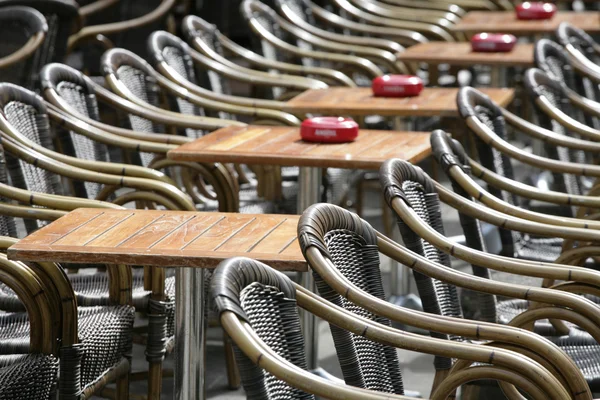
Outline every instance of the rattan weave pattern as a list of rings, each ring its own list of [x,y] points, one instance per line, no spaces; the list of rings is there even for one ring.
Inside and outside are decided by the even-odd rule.
[[[58,372],[58,361],[54,356],[37,354],[31,354],[27,355],[22,355],[0,356],[0,400],[45,400],[55,398],[55,392],[56,380]]]
[[[279,355],[302,369],[306,369],[304,350],[296,301],[285,297],[278,289],[255,282],[244,288],[240,294],[241,305],[246,314],[253,329],[262,340]],[[265,371],[264,376],[264,387],[266,394],[265,399],[273,400],[302,399],[314,399],[314,396],[303,392],[278,379]],[[248,397],[253,399],[252,393],[248,391]]]
[[[331,331],[346,384],[382,392],[404,394],[402,378],[399,363],[395,349],[374,342],[361,336],[355,335],[331,325]],[[362,237],[353,232],[339,229],[328,232],[325,236],[325,242],[332,261],[336,267],[348,280],[361,289],[378,298],[385,299],[379,266],[379,254],[376,246],[366,243]],[[340,296],[329,287],[320,276],[314,273],[315,281],[321,296],[331,302],[357,315],[391,327],[390,321],[386,318],[378,316],[351,302]]]

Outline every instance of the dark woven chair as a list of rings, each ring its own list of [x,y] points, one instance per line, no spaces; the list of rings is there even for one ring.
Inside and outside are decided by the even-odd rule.
[[[556,32],[556,36],[560,44],[565,47],[565,50],[576,60],[580,58],[577,56],[582,56],[596,64],[600,64],[600,48],[593,38],[583,30],[563,21],[559,26]]]
[[[373,62],[360,57],[334,54],[330,52],[313,50],[312,44],[302,41],[296,41],[290,32],[294,30],[295,27],[277,15],[275,11],[266,5],[256,0],[249,0],[241,2],[240,11],[252,30],[259,38],[259,46],[264,57],[271,60],[296,63],[308,66],[327,66],[336,69],[346,69],[352,73],[356,73],[372,78],[384,74]]]
[[[457,245],[446,239],[435,242],[426,241],[434,230],[439,235],[444,236],[437,185],[423,171],[409,163],[399,160],[388,160],[381,168],[382,184],[390,205],[394,201],[400,201],[404,207],[412,211],[400,211],[397,206],[392,206],[398,218],[398,224],[406,246],[424,257],[446,259],[445,264],[450,268],[449,254],[464,259],[462,249],[467,252],[482,252],[486,250],[478,220],[465,213],[459,215],[468,246]],[[569,324],[567,334],[559,333],[549,321],[537,321],[534,328],[535,332],[550,339],[565,351],[575,362],[583,373],[592,391],[598,391],[600,383],[600,369],[589,364],[589,360],[600,358],[600,346],[586,331]],[[422,288],[423,284],[419,285],[419,280],[415,275],[425,311],[441,315],[455,316],[454,312],[460,312],[460,303],[455,288],[447,284],[425,277],[430,282],[429,287]],[[479,294],[478,303],[481,318],[488,321],[506,324],[529,309],[529,301],[521,299],[497,301],[493,296]],[[458,159],[446,140],[438,133],[433,139],[437,158],[444,168],[459,165]],[[490,263],[473,263],[473,275],[486,279],[490,277],[487,268],[492,268]],[[455,254],[454,247],[461,247],[461,254]],[[454,184],[455,190],[464,195],[459,186]],[[430,300],[434,304],[427,304],[426,299]],[[496,257],[495,262],[502,260]],[[489,261],[495,258],[491,255]]]
[[[63,62],[67,54],[67,44],[69,36],[80,28],[79,9],[78,4],[73,0],[1,0],[0,7],[17,5],[31,7],[43,14],[47,22],[48,29],[44,43],[40,50],[37,65],[33,67],[32,72],[35,76],[30,80],[35,84],[37,84],[38,75],[42,66],[50,62]]]
[[[284,275],[259,262],[245,258],[235,258],[222,262],[216,270],[211,286],[212,297],[219,312],[222,325],[231,335],[238,348],[238,361],[248,397],[254,399],[270,399],[281,390],[282,398],[313,398],[309,393],[333,399],[355,399],[412,398],[393,394],[395,390],[402,390],[397,382],[390,382],[383,392],[372,391],[359,387],[346,386],[335,381],[324,379],[305,371],[304,350],[296,304],[307,309],[338,327],[340,334],[344,333],[349,337],[359,338],[357,347],[344,348],[345,354],[356,361],[357,354],[365,350],[364,344],[369,340],[386,344],[385,348],[391,344],[402,348],[415,345],[413,350],[429,352],[443,351],[451,348],[448,342],[394,330],[372,319],[362,319],[348,310],[331,303],[296,285]],[[443,398],[455,390],[456,386],[470,379],[479,379],[494,368],[485,371],[470,370],[467,378],[448,379],[433,396]],[[464,349],[463,357],[470,359],[479,357],[465,349],[470,345],[456,344],[453,349]],[[380,352],[370,361],[386,359]],[[368,364],[374,370],[382,370],[386,367]],[[339,354],[341,363],[352,363]],[[376,376],[368,376],[371,383],[377,380]],[[313,245],[319,246],[320,241],[311,241]],[[496,354],[505,353],[498,348]],[[384,370],[384,376],[389,376],[389,372]],[[389,351],[395,357],[395,351]]]
[[[600,90],[597,84],[595,84],[588,78],[583,76],[574,69],[568,54],[561,45],[548,39],[541,39],[536,42],[534,49],[534,58],[536,67],[540,69],[555,80],[560,82],[578,94],[586,98],[597,102],[600,97]],[[574,107],[572,117],[596,129],[600,128],[600,122],[596,116],[586,114],[580,109]]]
[[[285,100],[293,97],[301,91],[309,89],[324,88],[328,85],[337,86],[356,86],[352,79],[340,71],[322,67],[308,66],[285,62],[276,61],[244,48],[222,34],[215,25],[211,24],[197,16],[189,15],[183,19],[183,34],[188,42],[195,50],[228,68],[218,68],[214,67],[210,69],[221,74],[229,79],[240,80],[255,85],[267,86],[270,90],[268,96],[278,100]],[[243,67],[229,60],[226,52],[238,57],[252,67],[249,68]],[[214,91],[219,91],[219,85],[210,88]],[[239,78],[232,73],[238,71]]]
[[[155,292],[145,291],[144,272],[138,268],[133,275],[133,306],[140,311],[149,313],[149,334],[147,358],[159,367],[166,351],[173,348],[174,320],[174,310],[173,306],[175,285],[174,277],[172,273],[159,285],[154,285]],[[49,125],[43,101],[32,93],[15,87],[0,87],[6,101],[3,115],[7,123],[14,128],[13,135],[26,134],[33,145],[42,145],[49,146]],[[11,153],[8,164],[12,181],[15,186],[53,195],[59,193],[50,183],[57,180],[59,176],[53,168],[47,169],[27,158],[20,158],[21,153]],[[70,278],[78,297],[79,304],[86,306],[105,306],[111,304],[108,287],[108,276],[105,272],[91,275],[87,274],[75,275]],[[78,106],[86,106],[73,80],[67,80],[67,84],[59,87],[59,91],[63,88],[79,101]],[[30,232],[45,222],[42,221],[25,221]],[[94,158],[95,152],[86,150],[84,145],[82,159]],[[27,113],[11,113],[11,107]],[[92,179],[92,184],[97,185],[101,183]],[[84,197],[89,197],[89,193],[83,192]],[[86,183],[83,173],[80,177]],[[171,186],[168,191],[177,190]],[[79,144],[74,141],[74,148]],[[96,100],[91,97],[92,104]],[[186,209],[194,209],[191,205]],[[158,274],[156,280],[163,275]],[[14,149],[18,145],[6,150]],[[162,285],[164,290],[159,290]]]
[[[480,92],[471,88],[464,88],[459,93],[457,100],[460,116],[465,119],[475,119],[492,131],[503,140],[507,139],[506,123],[503,114],[503,110]],[[555,261],[561,251],[562,240],[541,238],[537,238],[515,232],[509,232],[500,228],[500,235],[502,243],[502,254],[532,260]],[[474,135],[480,162],[487,169],[509,180],[515,179],[511,157],[480,139],[478,135]],[[554,182],[558,187],[558,191],[572,195],[581,195],[579,179],[567,174],[554,173]],[[511,204],[527,207],[527,200],[520,199],[512,193],[488,185],[488,191],[497,197]],[[570,159],[569,155],[555,146],[549,145],[548,149],[556,155],[560,154],[564,159]],[[557,212],[566,215],[574,215],[570,207],[562,207]]]
[[[40,12],[30,7],[18,6],[0,7],[0,34],[3,38],[0,53],[0,71],[3,81],[14,83],[30,88],[34,88],[41,63],[41,53],[43,44],[45,40],[48,28],[45,18]]]
[[[35,399],[45,400],[56,399],[57,379],[59,363],[57,357],[58,352],[57,345],[61,338],[52,325],[60,318],[54,298],[50,299],[46,291],[48,283],[41,283],[37,274],[26,265],[8,261],[4,255],[0,255],[1,284],[19,293],[18,299],[27,305],[27,313],[17,315],[13,314],[3,314],[0,318],[0,332],[3,336],[0,340],[0,399],[4,400]],[[12,354],[11,347],[7,338],[18,335],[22,329],[27,330],[28,336],[25,340],[27,347],[24,354]]]
[[[493,283],[486,279],[459,272],[430,260],[395,243],[376,231],[358,216],[339,207],[327,204],[319,204],[306,209],[300,221],[298,230],[301,247],[309,264],[320,280],[326,283],[325,290],[318,289],[323,296],[341,296],[341,305],[353,314],[355,309],[361,314],[367,311],[376,319],[383,318],[435,332],[438,337],[431,339],[459,347],[473,345],[465,339],[482,340],[491,340],[516,344],[523,339],[523,331],[497,324],[467,320],[457,317],[410,310],[390,304],[380,294],[379,252],[426,276],[436,279],[446,284],[470,289],[483,293],[527,299],[540,289],[552,297],[554,291],[517,285]],[[342,338],[334,336],[341,363],[347,371],[357,372],[354,366],[359,365],[358,371],[379,376],[385,383],[389,372],[379,373],[378,363],[362,363],[354,358],[346,358],[341,351],[352,347],[337,347]],[[440,356],[435,358],[436,376],[433,386],[435,392],[458,367],[445,353],[432,353]],[[434,290],[428,294],[430,305],[439,300],[438,307],[446,311],[455,310],[460,314],[460,308],[449,303],[448,298]],[[587,383],[580,377],[577,384],[570,388],[577,394],[578,387],[588,391]],[[527,312],[518,320],[513,320],[514,326],[522,326],[524,320],[530,321],[531,312]],[[567,295],[561,300],[548,298],[544,303],[557,305],[571,296]],[[534,333],[525,334],[535,341],[549,342]],[[592,304],[586,315],[595,319],[596,306]],[[575,368],[571,360],[563,354],[562,358],[571,366],[566,369]],[[516,273],[524,275],[532,273],[531,268]],[[588,325],[593,334],[598,337],[597,328]],[[374,356],[380,359],[386,356],[381,350]],[[532,349],[537,346],[532,343],[523,347]],[[576,301],[589,305],[587,300],[579,299]],[[359,379],[357,374],[345,379]],[[379,364],[386,365],[383,360]]]

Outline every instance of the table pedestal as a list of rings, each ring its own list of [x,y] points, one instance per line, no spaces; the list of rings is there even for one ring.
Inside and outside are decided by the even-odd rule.
[[[206,399],[205,386],[206,351],[205,347],[207,323],[206,310],[205,270],[201,268],[176,268],[176,302],[175,316],[176,320],[175,331],[175,359],[174,384],[176,400],[202,400]]]
[[[321,198],[322,176],[322,172],[320,168],[304,167],[300,167],[299,179],[298,212],[301,215],[305,209],[316,203],[320,202]],[[304,310],[300,310],[307,357],[307,366],[309,370],[314,370],[318,368],[318,328],[316,322],[316,317],[312,314]],[[302,281],[302,286],[312,292],[317,292],[311,271],[309,267],[309,271],[303,274]]]

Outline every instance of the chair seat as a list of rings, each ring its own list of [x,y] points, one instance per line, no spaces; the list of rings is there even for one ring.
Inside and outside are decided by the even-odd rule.
[[[81,371],[81,382],[84,387],[92,383],[125,357],[129,357],[132,344],[132,331],[135,314],[135,309],[130,306],[110,306],[106,307],[83,307],[78,309],[78,334],[83,353]],[[7,354],[26,354],[29,350],[29,323],[28,316],[24,313],[9,313],[0,315],[0,353]]]
[[[525,236],[515,244],[517,257],[523,259],[547,262],[555,262],[562,252],[562,246],[563,240],[558,238],[542,238]]]
[[[58,372],[58,361],[54,356],[39,354],[28,354],[26,355],[8,355],[0,356],[0,400],[21,400],[38,399],[42,400],[49,399],[54,391]]]

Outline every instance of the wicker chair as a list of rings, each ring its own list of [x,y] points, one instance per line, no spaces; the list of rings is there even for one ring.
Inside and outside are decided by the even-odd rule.
[[[329,31],[319,26],[311,8],[314,5],[308,0],[276,0],[275,4],[279,13],[286,18],[292,23],[302,29],[318,37],[346,44],[364,46],[386,50],[393,53],[399,53],[404,51],[404,46],[394,41],[385,39],[368,37],[348,34],[342,34]]]
[[[537,156],[524,152],[506,141],[506,121],[510,123],[526,133],[536,133],[543,135],[547,132],[548,136],[536,136],[541,138],[552,137],[560,137],[560,135],[550,130],[528,128],[531,125],[502,109],[482,93],[472,88],[464,88],[459,91],[457,99],[460,114],[470,129],[475,135],[479,158],[486,171],[490,171],[497,176],[503,177],[506,182],[514,181],[511,158],[539,167],[550,170],[554,172],[555,184],[560,183],[562,187],[557,193],[563,193],[567,196],[580,198],[578,178],[570,175],[578,170],[575,163],[567,163]],[[509,256],[535,260],[554,261],[561,252],[562,241],[557,239],[552,240],[533,238],[504,230],[500,230],[503,249],[502,253]],[[502,189],[493,184],[488,186],[488,191],[494,196],[514,205],[526,205],[528,202],[520,203],[513,190]],[[575,204],[562,202],[560,210],[555,211],[561,215],[574,216],[577,212],[574,208]],[[549,150],[556,154],[558,148],[564,157],[564,148],[558,147],[551,141],[547,141]],[[525,200],[538,198],[530,195],[524,195]],[[531,192],[540,190],[531,187]],[[572,190],[567,193],[567,188]]]
[[[196,78],[196,72],[193,60],[199,58],[206,58],[189,47],[183,40],[165,31],[156,31],[151,34],[148,40],[148,44],[151,61],[157,71],[164,75],[176,84],[190,91],[204,101],[199,104],[193,104],[186,100],[179,98],[177,100],[178,107],[181,112],[187,114],[198,115],[197,107],[202,107],[203,110],[217,114],[224,118],[236,118],[236,116],[244,116],[254,118],[254,125],[267,124],[282,124],[296,126],[300,124],[300,120],[291,114],[267,108],[234,104],[230,104],[228,96],[200,87],[199,82]],[[278,107],[283,105],[272,102],[266,104]]]
[[[259,262],[244,258],[234,258],[221,263],[217,269],[211,287],[211,293],[220,314],[221,322],[239,348],[238,362],[243,372],[243,382],[249,398],[266,399],[281,391],[285,398],[312,398],[310,393],[332,399],[351,399],[410,398],[392,393],[396,391],[403,392],[399,381],[391,382],[383,393],[344,385],[312,375],[306,372],[296,304],[307,309],[338,327],[340,336],[345,333],[347,338],[359,338],[362,345],[369,343],[374,347],[388,348],[385,353],[396,356],[390,345],[403,348],[410,346],[414,350],[430,353],[457,353],[459,348],[464,351],[460,357],[472,360],[480,357],[474,355],[485,348],[476,345],[458,344],[450,346],[447,341],[419,336],[394,330],[379,322],[380,318],[363,318],[342,307],[329,302],[294,284],[284,275]],[[478,379],[495,369],[493,367],[481,372],[478,377],[472,376],[468,379],[452,376],[437,389],[432,398],[444,398],[461,384],[470,379]],[[345,354],[357,360],[357,350],[360,346],[344,348]],[[378,360],[386,359],[384,355],[380,352],[371,354]],[[314,246],[321,247],[316,239],[311,250],[321,254]],[[352,362],[339,354],[340,362]],[[372,368],[382,370],[381,366],[369,364]],[[380,378],[390,377],[386,371]],[[475,368],[466,373],[478,373]],[[498,349],[500,355],[506,351]],[[493,364],[499,360],[493,357]],[[516,365],[516,370],[523,369]]]
[[[198,97],[173,83],[156,72],[143,60],[128,51],[121,49],[112,49],[103,56],[103,61],[105,77],[109,86],[122,97],[146,107],[150,110],[181,116],[183,121],[214,121],[222,125],[245,125],[236,121],[230,120],[223,120],[167,111],[158,107],[158,102],[162,87],[175,93],[186,93],[185,98],[192,101]],[[254,213],[275,212],[275,203],[264,201],[256,196],[250,198],[242,193],[240,206],[243,211]],[[148,124],[148,121],[140,120],[137,116],[130,114],[129,121],[133,128],[141,131],[156,132],[164,131],[164,127],[156,124]],[[158,84],[152,85],[154,78]],[[213,203],[212,208],[218,206]],[[208,203],[207,208],[212,206]]]
[[[205,62],[203,66],[209,70],[205,86],[216,92],[228,94],[228,82],[222,78],[241,80],[253,85],[265,85],[272,88],[270,95],[275,99],[285,100],[294,96],[301,91],[308,89],[324,88],[328,85],[356,86],[351,78],[339,71],[321,67],[307,66],[275,61],[248,50],[229,39],[219,32],[215,26],[196,16],[185,16],[183,23],[183,33],[190,45],[197,51],[223,65],[218,69]],[[242,67],[228,60],[224,52],[225,50],[242,59],[260,70]],[[196,58],[195,62],[202,63],[202,59]],[[233,71],[238,71],[237,76]],[[244,76],[250,77],[244,80]]]
[[[444,236],[438,194],[440,185],[435,184],[423,171],[406,162],[399,160],[388,160],[381,168],[382,183],[388,202],[396,214],[403,239],[408,248],[429,259],[433,258],[441,261],[450,269],[449,254],[473,264],[473,274],[486,281],[487,269],[496,269],[518,274],[538,276],[545,275],[541,263],[522,264],[516,263],[518,267],[510,267],[508,259],[487,255],[478,222],[471,212],[463,213],[465,207],[459,208],[461,220],[467,241],[467,246],[454,243]],[[600,370],[590,365],[589,360],[600,357],[600,347],[594,338],[596,334],[591,331],[586,332],[575,326],[561,325],[559,329],[546,322],[542,321],[535,324],[534,332],[546,336],[564,350],[575,362],[582,371],[592,391],[597,391],[600,383]],[[418,282],[425,277],[416,277],[419,291],[423,300],[424,310],[434,314],[449,315],[460,311],[460,304],[455,288],[450,285],[448,280],[438,281],[425,276],[426,285]],[[534,301],[528,294],[519,299],[497,302],[493,296],[478,297],[482,317],[487,320],[513,324],[528,312],[529,301]],[[456,155],[446,150],[448,146],[443,143],[436,145],[436,155],[445,169],[458,164]],[[560,268],[561,266],[554,264],[546,264],[551,267]],[[589,305],[594,304],[587,300],[583,300]],[[448,198],[447,191],[443,197]],[[427,299],[433,303],[428,304]],[[424,294],[430,297],[424,298]]]
[[[237,189],[229,171],[222,164],[178,163],[166,159],[166,153],[180,144],[187,143],[190,139],[183,136],[156,133],[149,136],[147,132],[133,131],[102,123],[98,119],[98,100],[118,110],[138,116],[141,120],[154,121],[159,124],[167,124],[182,125],[182,121],[171,115],[154,114],[136,104],[122,98],[96,84],[90,79],[74,69],[62,64],[49,64],[42,72],[42,85],[45,97],[52,104],[47,104],[48,115],[55,122],[71,132],[67,136],[76,144],[74,137],[79,136],[84,143],[100,143],[132,152],[131,157],[135,160],[143,161],[142,156],[148,161],[153,168],[168,171],[169,167],[181,167],[182,184],[197,204],[218,202],[219,209],[223,211],[237,211],[239,204]],[[202,182],[194,186],[195,176],[210,186],[210,190],[199,193],[195,187],[206,188]],[[92,159],[97,155],[84,149],[82,153],[85,158]],[[195,121],[188,123],[195,127],[205,127],[204,123],[194,125]],[[65,150],[74,149],[74,146],[66,146]],[[127,168],[139,169],[136,165]]]
[[[56,398],[56,383],[59,365],[57,344],[61,339],[60,333],[55,330],[55,322],[61,319],[59,307],[54,298],[49,298],[49,282],[42,282],[37,274],[25,264],[8,261],[5,256],[0,255],[0,280],[2,284],[13,289],[18,295],[19,300],[26,305],[27,312],[19,315],[11,314],[3,314],[0,319],[0,331],[4,339],[0,339],[0,349],[4,350],[0,358],[0,399],[5,400],[33,399],[48,400]],[[25,341],[28,348],[24,354],[11,354],[10,347],[6,345],[6,338],[17,333],[22,327],[28,331],[28,336]]]
[[[574,92],[574,95],[584,97],[575,105],[588,99],[597,102],[600,97],[600,88],[588,78],[583,76],[574,69],[570,59],[564,48],[557,43],[547,39],[541,39],[536,42],[534,49],[534,58],[536,67],[540,69],[555,80],[560,82],[566,86],[567,94]],[[597,117],[584,113],[584,110],[575,107],[572,117],[596,129],[600,128],[600,122]]]
[[[293,25],[277,15],[275,11],[257,0],[244,0],[240,6],[240,11],[254,33],[258,36],[263,56],[271,60],[297,63],[307,66],[318,66],[322,63],[330,63],[337,70],[336,66],[340,66],[342,70],[346,69],[353,74],[358,73],[369,78],[373,78],[384,74],[373,62],[360,57],[336,54],[329,52],[313,50],[311,44],[304,41],[297,41],[289,37],[292,31],[298,31]]]
[[[22,6],[27,6],[35,9],[42,13],[46,19],[48,28],[45,40],[40,50],[38,63],[31,72],[35,75],[31,82],[37,83],[37,75],[42,66],[50,62],[63,62],[67,54],[67,43],[70,35],[80,28],[79,9],[77,3],[73,0],[1,0],[0,7],[17,5]]]
[[[418,32],[431,40],[435,40],[448,41],[452,42],[457,40],[451,30],[452,23],[444,18],[430,17],[431,13],[429,10],[425,11],[421,11],[422,15],[410,17],[410,12],[399,13],[394,10],[388,10],[385,16],[377,15],[370,12],[366,12],[356,6],[358,3],[363,7],[369,7],[367,2],[343,0],[332,0],[332,3],[338,8],[340,12],[345,12],[354,19],[358,20],[376,27],[380,26],[385,27],[405,29]]]
[[[565,49],[571,58],[575,68],[584,67],[589,64],[596,65],[600,64],[600,47],[588,33],[568,23],[564,22],[559,25],[559,26],[556,32],[556,36],[559,42]],[[583,62],[583,66],[579,64]]]
[[[334,33],[331,38],[326,39],[302,28],[282,17],[276,16],[274,20],[281,28],[285,33],[291,37],[294,43],[299,43],[308,50],[314,49],[324,51],[328,51],[334,53],[351,54],[368,59],[383,69],[390,73],[396,73],[406,71],[404,65],[397,60],[396,52],[374,47],[370,45],[355,43],[351,43],[335,40]],[[259,3],[257,7],[265,7]],[[280,9],[279,4],[276,8]],[[338,36],[344,37],[343,34]],[[378,39],[384,42],[384,40]]]
[[[41,48],[44,42],[48,28],[44,16],[38,11],[30,7],[12,6],[0,8],[0,34],[3,38],[0,62],[0,73],[5,81],[32,88],[35,84],[37,75],[40,67],[39,63]]]

